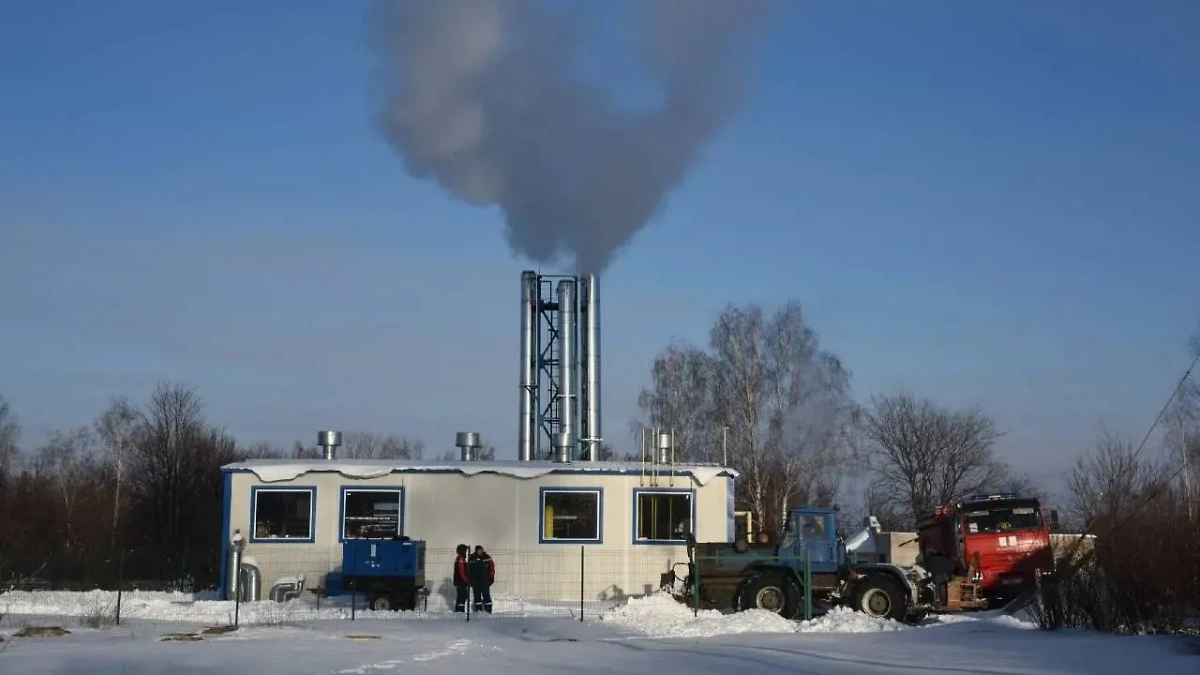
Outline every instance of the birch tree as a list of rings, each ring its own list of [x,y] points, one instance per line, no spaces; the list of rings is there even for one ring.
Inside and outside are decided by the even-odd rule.
[[[832,501],[836,492],[840,458],[848,420],[854,406],[849,394],[849,375],[834,354],[821,348],[817,333],[807,324],[799,303],[790,301],[768,317],[759,306],[728,307],[718,319],[710,335],[713,419],[729,430],[730,461],[740,473],[744,491],[743,498],[759,523],[777,528],[784,513],[793,506]]]
[[[121,525],[120,521],[123,504],[122,500],[125,489],[126,464],[129,451],[137,441],[137,435],[141,428],[139,413],[129,401],[123,398],[114,398],[108,407],[94,423],[95,431],[113,467],[113,477],[114,485],[113,494],[110,545],[115,546]]]
[[[37,472],[49,480],[53,486],[54,493],[61,506],[63,531],[62,536],[67,549],[74,547],[78,542],[80,507],[80,501],[95,467],[93,460],[94,439],[90,429],[85,426],[65,431],[55,430],[51,432],[47,441],[38,451],[35,463]]]
[[[719,449],[713,445],[712,361],[703,350],[679,341],[673,341],[653,362],[650,386],[642,389],[637,402],[645,420],[641,428],[659,429],[674,433],[676,459],[682,461],[713,461],[719,459]]]
[[[834,354],[821,350],[816,332],[806,325],[799,305],[792,302],[773,316],[766,328],[766,349],[768,391],[766,401],[771,411],[767,463],[775,479],[772,494],[777,503],[776,515],[781,516],[795,506],[806,505],[830,506],[835,497],[850,429],[856,407],[850,396],[850,375]]]

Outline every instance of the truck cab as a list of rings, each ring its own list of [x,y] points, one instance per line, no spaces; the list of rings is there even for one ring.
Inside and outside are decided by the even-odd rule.
[[[973,496],[954,504],[940,507],[918,521],[917,527],[921,561],[936,577],[950,574],[964,576],[979,584],[984,597],[997,601],[1009,600],[1032,587],[1037,573],[1051,571],[1054,561],[1050,546],[1050,528],[1038,500],[1009,492]]]

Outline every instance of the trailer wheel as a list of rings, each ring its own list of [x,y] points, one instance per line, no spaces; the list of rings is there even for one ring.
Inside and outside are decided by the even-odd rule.
[[[859,584],[854,597],[854,608],[858,611],[873,617],[902,621],[907,613],[907,599],[898,586],[892,579],[879,575],[874,575],[864,580]]]
[[[759,609],[775,613],[787,619],[793,618],[797,612],[798,594],[793,584],[780,574],[764,573],[751,578],[743,586],[739,595],[738,610],[743,611],[749,609]]]
[[[390,595],[386,593],[378,593],[373,596],[370,601],[370,606],[373,611],[390,611],[394,609],[393,601]]]

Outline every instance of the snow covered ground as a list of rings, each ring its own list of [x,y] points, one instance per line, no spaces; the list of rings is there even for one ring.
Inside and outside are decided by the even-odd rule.
[[[138,618],[120,625],[89,629],[86,619],[102,611],[106,594],[35,593],[0,595],[0,613],[7,613],[0,629],[0,672],[29,674],[87,672],[93,675],[169,673],[179,675],[202,672],[384,674],[397,673],[457,673],[487,668],[489,675],[639,673],[659,675],[680,671],[693,675],[751,670],[757,675],[796,673],[826,675],[909,672],[1049,675],[1151,672],[1160,675],[1200,673],[1200,655],[1188,652],[1182,639],[1103,636],[1080,631],[1045,633],[1018,619],[987,614],[934,618],[915,628],[839,610],[808,622],[790,622],[764,612],[692,614],[691,610],[665,597],[640,598],[581,622],[564,616],[484,615],[465,622],[462,615],[360,614],[356,622],[341,618],[342,607],[324,607],[319,613],[302,604],[242,606],[242,617],[260,622],[229,633],[209,635],[187,641],[162,641],[166,634],[195,633],[207,625],[226,625],[227,603],[196,601],[189,596],[145,592],[123,599],[123,610]],[[25,625],[51,625],[54,619],[75,617],[68,636],[40,638],[13,636]]]

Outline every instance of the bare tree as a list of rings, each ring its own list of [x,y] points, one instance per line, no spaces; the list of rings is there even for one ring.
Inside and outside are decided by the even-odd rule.
[[[1111,521],[1127,513],[1155,487],[1163,474],[1163,470],[1138,457],[1133,445],[1110,430],[1103,429],[1092,453],[1077,458],[1067,478],[1066,486],[1069,497],[1069,510],[1073,520],[1091,530],[1099,521]]]
[[[306,444],[300,440],[296,440],[292,446],[291,457],[297,459],[317,459],[323,456],[322,450],[315,445]]]
[[[193,469],[195,448],[205,439],[207,429],[202,414],[202,403],[196,391],[184,386],[163,382],[156,387],[142,415],[144,435],[131,454],[130,486],[140,500],[144,516],[143,521],[153,531],[144,533],[150,540],[168,545],[179,545],[184,536],[183,524],[186,516],[188,484]]]
[[[417,440],[411,440],[406,437],[399,437],[395,435],[383,435],[361,430],[352,430],[343,433],[343,446],[340,451],[343,457],[354,459],[420,459],[424,452],[424,442]]]
[[[677,461],[712,461],[719,456],[711,443],[714,424],[712,417],[713,363],[709,356],[699,349],[678,341],[674,341],[654,359],[651,376],[651,385],[640,392],[638,403],[645,419],[639,428],[660,429],[674,434],[674,444]]]
[[[127,453],[137,441],[137,436],[142,429],[140,425],[140,414],[130,402],[123,398],[114,398],[105,411],[94,423],[95,431],[113,465],[114,481],[110,546],[115,546],[120,526],[123,492],[125,485],[125,469]]]
[[[862,423],[877,496],[894,502],[894,513],[905,513],[915,520],[938,505],[950,503],[970,494],[992,489],[1006,478],[1007,470],[993,455],[993,444],[1001,435],[992,419],[976,408],[957,411],[938,407],[933,401],[902,392],[897,394],[872,397],[872,407],[863,414]]]
[[[60,503],[64,530],[61,534],[65,545],[68,549],[78,545],[78,529],[77,522],[81,492],[88,482],[88,476],[95,470],[94,438],[88,426],[65,431],[55,430],[51,432],[47,441],[37,452],[35,467],[37,472],[51,481],[56,496]]]
[[[3,396],[0,396],[0,477],[7,475],[18,455],[18,445],[20,434],[19,420],[11,410],[10,406]]]
[[[245,458],[264,459],[280,459],[286,457],[288,450],[269,441],[259,440],[251,443],[245,446],[242,454]]]

